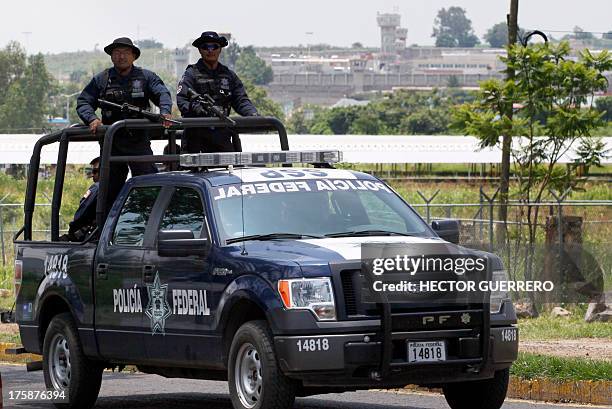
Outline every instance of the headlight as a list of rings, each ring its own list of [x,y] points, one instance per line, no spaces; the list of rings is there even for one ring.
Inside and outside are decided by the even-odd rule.
[[[490,296],[490,313],[498,313],[500,312],[503,301],[509,298],[509,294],[505,290],[504,286],[498,284],[493,288],[504,288],[504,291],[491,291]],[[492,272],[492,282],[507,282],[508,280],[507,272],[504,270],[500,270]]]
[[[330,278],[303,278],[305,279],[278,280],[278,290],[284,305],[288,309],[307,309],[312,311],[318,320],[336,320],[336,313],[332,287]]]

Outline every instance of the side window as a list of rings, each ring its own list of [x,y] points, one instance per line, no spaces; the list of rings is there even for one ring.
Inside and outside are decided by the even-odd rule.
[[[160,230],[191,230],[196,238],[206,237],[205,232],[203,235],[204,219],[204,212],[201,198],[197,191],[191,188],[177,187],[167,208],[164,213],[160,226]]]
[[[140,187],[131,190],[121,210],[113,235],[111,245],[142,246],[144,238],[146,225],[154,205],[156,199],[161,188],[159,187]]]

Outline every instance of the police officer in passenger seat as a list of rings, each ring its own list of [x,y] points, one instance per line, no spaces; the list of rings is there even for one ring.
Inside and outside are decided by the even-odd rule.
[[[171,118],[172,101],[170,93],[160,78],[154,72],[132,65],[141,54],[140,49],[134,45],[128,37],[122,37],[116,39],[103,50],[110,55],[113,66],[96,75],[85,88],[77,99],[77,113],[84,123],[89,125],[90,130],[94,134],[100,125],[110,125],[120,120],[139,117],[132,114],[125,114],[120,111],[103,108],[101,112],[102,120],[98,118],[95,112],[99,106],[98,99],[104,99],[118,104],[127,103],[149,110],[151,101],[158,106],[162,115],[167,118]],[[122,129],[115,134],[111,154],[118,156],[141,155],[152,155],[150,137],[146,131],[139,131]],[[107,207],[109,209],[125,182],[128,172],[128,165],[124,163],[111,163]],[[153,173],[157,171],[152,163],[129,163],[129,167],[133,176]]]
[[[243,116],[258,116],[257,110],[248,97],[242,82],[234,72],[218,61],[222,48],[228,45],[227,39],[212,31],[206,31],[191,44],[199,50],[201,57],[196,64],[188,66],[177,87],[177,104],[183,117],[201,117],[214,116],[208,112],[196,101],[190,101],[187,90],[191,89],[201,95],[206,94],[210,95],[225,114],[229,115],[231,109]],[[187,153],[208,152],[234,152],[232,141],[232,131],[227,128],[214,128],[185,129],[183,148]]]
[[[94,183],[87,190],[80,200],[80,204],[74,216],[73,220],[69,224],[69,229],[67,233],[59,237],[59,241],[83,241],[87,236],[95,227],[96,207],[99,184],[99,170],[100,158],[96,157],[90,162],[91,168],[88,172],[87,176],[92,178]]]

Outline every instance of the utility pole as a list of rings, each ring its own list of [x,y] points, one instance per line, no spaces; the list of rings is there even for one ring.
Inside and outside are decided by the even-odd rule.
[[[66,99],[66,104],[65,109],[66,115],[66,119],[68,123],[69,126],[70,124],[69,112],[70,108],[70,98],[79,94],[81,93],[79,92],[74,92],[76,93],[68,94],[61,94],[60,97],[65,97]]]
[[[512,140],[512,135],[507,134],[503,136],[502,143],[501,177],[500,184],[500,204],[498,216],[500,220],[504,223],[498,231],[500,233],[498,243],[505,244],[507,229],[508,206],[507,208],[508,199],[510,170],[510,155]],[[518,0],[510,0],[510,11],[507,16],[508,36],[508,48],[517,42],[518,30]],[[514,69],[507,69],[507,80],[513,80],[515,75]],[[513,109],[511,101],[508,107],[507,117],[512,121]]]

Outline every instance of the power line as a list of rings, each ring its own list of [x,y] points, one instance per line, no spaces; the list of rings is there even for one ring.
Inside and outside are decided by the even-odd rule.
[[[555,30],[539,29],[540,31],[554,33],[558,33],[579,34],[598,34],[602,35],[605,34],[612,33],[612,30],[608,32],[604,32],[586,31],[579,31]],[[528,30],[531,31],[533,30]]]

